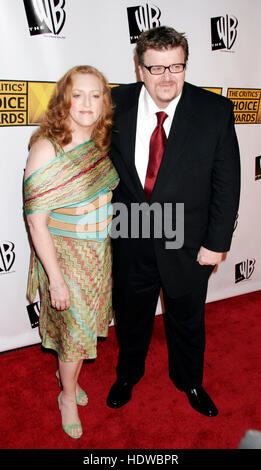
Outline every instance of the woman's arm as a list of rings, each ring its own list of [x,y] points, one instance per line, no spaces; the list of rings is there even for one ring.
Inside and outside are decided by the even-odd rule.
[[[27,220],[30,233],[35,250],[47,274],[49,280],[51,301],[52,306],[58,310],[68,309],[70,305],[70,299],[69,290],[65,282],[56,256],[56,252],[52,238],[47,225],[50,212],[27,214]],[[28,158],[25,173],[25,179],[38,169],[55,157],[55,153],[52,145],[47,139],[41,139],[33,145]]]

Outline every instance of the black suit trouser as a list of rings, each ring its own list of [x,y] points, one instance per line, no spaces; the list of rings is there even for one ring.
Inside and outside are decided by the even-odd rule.
[[[169,363],[169,374],[176,387],[182,390],[201,385],[203,378],[204,353],[205,347],[205,323],[204,318],[207,287],[207,281],[203,282],[182,297],[170,297],[165,291],[162,285],[153,246],[152,240],[141,240],[140,249],[132,256],[127,257],[127,263],[126,268],[119,278],[115,277],[113,293],[113,299],[116,323],[116,329],[119,345],[119,354],[117,368],[117,376],[119,380],[125,380],[133,385],[139,381],[144,374],[145,368],[145,361],[152,335],[156,308],[161,288],[165,307],[163,316],[165,326]]]

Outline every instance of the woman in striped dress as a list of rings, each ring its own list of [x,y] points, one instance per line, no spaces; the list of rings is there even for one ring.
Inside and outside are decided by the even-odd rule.
[[[78,380],[83,360],[96,358],[97,352],[97,336],[107,336],[112,314],[111,287],[111,249],[109,232],[112,216],[111,193],[118,183],[118,175],[108,156],[113,113],[109,86],[103,75],[91,66],[78,66],[67,72],[57,84],[41,126],[31,137],[24,181],[24,208],[32,242],[32,249],[27,292],[28,300],[32,303],[39,288],[41,306],[40,311],[39,328],[43,346],[55,350],[58,356],[58,367],[57,376],[62,386],[58,401],[62,419],[62,427],[70,437],[79,438],[83,433],[77,405],[86,405],[88,401],[87,395],[79,385]]]

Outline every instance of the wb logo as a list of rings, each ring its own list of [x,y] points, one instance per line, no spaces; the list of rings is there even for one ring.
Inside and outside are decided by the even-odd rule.
[[[253,273],[255,266],[256,259],[248,259],[244,261],[235,265],[235,283],[237,283],[241,281],[249,279]]]
[[[12,267],[15,260],[14,245],[12,242],[8,241],[3,241],[5,242],[0,243],[0,274],[6,273],[10,271]]]
[[[58,35],[63,27],[65,21],[66,15],[64,8],[65,4],[65,0],[24,0],[24,5],[26,12],[30,35],[32,36],[42,34],[53,34]]]
[[[235,42],[237,35],[237,30],[238,20],[233,16],[227,15],[223,17],[219,17],[211,18],[211,30],[212,46],[212,50],[216,50],[223,49],[230,50]]]
[[[141,6],[131,7],[127,8],[128,20],[129,24],[130,40],[131,43],[136,43],[139,36],[142,32],[152,28],[160,26],[160,20],[161,12],[159,8],[155,5],[151,6],[147,4],[145,6]]]
[[[39,321],[40,307],[40,303],[38,302],[34,302],[26,307],[27,309],[29,318],[31,325],[32,328],[35,328],[39,326]]]

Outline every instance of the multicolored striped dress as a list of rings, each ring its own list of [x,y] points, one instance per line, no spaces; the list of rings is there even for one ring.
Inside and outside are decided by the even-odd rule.
[[[43,346],[55,350],[62,361],[77,361],[83,359],[94,359],[97,355],[97,336],[105,337],[108,333],[108,327],[112,317],[111,280],[111,248],[109,232],[112,216],[112,191],[117,185],[119,181],[118,175],[108,156],[96,148],[94,141],[90,140],[66,152],[53,142],[56,152],[56,157],[27,178],[24,183],[24,206],[25,214],[50,211],[48,227],[52,237],[60,267],[66,283],[69,288],[71,305],[68,310],[58,311],[51,306],[48,277],[33,248],[32,249],[27,291],[27,298],[31,304],[34,300],[38,288],[40,296],[40,308],[39,329]]]

